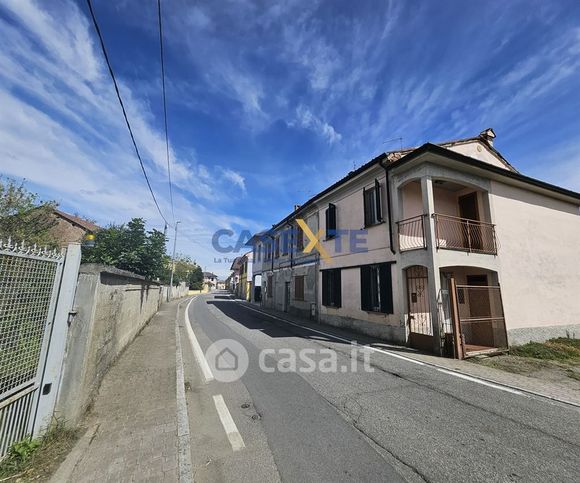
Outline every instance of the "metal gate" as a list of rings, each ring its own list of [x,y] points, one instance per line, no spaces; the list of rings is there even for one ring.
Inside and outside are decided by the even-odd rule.
[[[433,351],[433,328],[429,297],[428,282],[428,272],[426,267],[420,266],[413,266],[406,269],[406,274],[408,301],[409,342],[412,347],[423,350]]]
[[[476,285],[457,285],[456,290],[459,324],[462,343],[466,353],[496,349],[507,348],[507,336],[500,286]]]
[[[0,458],[4,456],[13,442],[20,440],[28,434],[32,434],[43,374],[64,262],[64,254],[44,249],[28,248],[23,245],[12,245],[9,239],[8,243],[0,243]]]

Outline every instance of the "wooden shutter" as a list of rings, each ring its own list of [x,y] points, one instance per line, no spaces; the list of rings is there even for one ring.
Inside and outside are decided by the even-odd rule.
[[[379,264],[379,276],[380,290],[381,312],[389,314],[393,314],[393,297],[392,284],[391,265],[387,263]]]
[[[337,307],[341,307],[341,271],[340,269],[336,269],[332,271],[334,276],[334,306]]]
[[[336,231],[337,226],[336,225],[336,206],[330,202],[329,207],[329,219],[330,227],[333,231],[332,235],[334,236]]]
[[[330,207],[325,210],[325,217],[326,235],[326,239],[330,238]]]
[[[368,197],[366,188],[363,188],[363,195],[364,215],[364,225],[365,227],[370,225],[371,219],[370,221],[370,216],[368,204]]]
[[[331,305],[330,304],[330,283],[329,271],[325,270],[326,271],[322,271],[322,305],[327,306]]]
[[[360,276],[361,298],[361,309],[367,311],[372,311],[371,302],[371,285],[370,281],[371,273],[371,269],[370,265],[360,266]]]
[[[382,215],[381,196],[380,183],[376,178],[375,180],[375,193],[376,213],[376,217],[377,221],[382,221]]]

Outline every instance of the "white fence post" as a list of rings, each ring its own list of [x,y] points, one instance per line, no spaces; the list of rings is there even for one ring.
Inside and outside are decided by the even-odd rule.
[[[77,243],[68,245],[65,259],[52,328],[42,383],[39,389],[39,400],[32,434],[36,436],[50,424],[57,398],[62,374],[67,338],[69,317],[73,306],[81,258],[81,245]]]

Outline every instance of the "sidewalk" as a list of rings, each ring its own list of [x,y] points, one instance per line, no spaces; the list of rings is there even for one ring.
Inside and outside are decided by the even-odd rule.
[[[176,392],[176,357],[175,322],[178,304],[182,299],[162,305],[161,309],[130,345],[105,376],[93,407],[87,416],[83,425],[89,429],[51,479],[52,482],[129,482],[133,481],[176,482],[178,477],[177,411]]]
[[[580,406],[580,391],[573,388],[572,384],[568,385],[504,371],[466,361],[446,358],[423,353],[408,347],[389,344],[380,340],[329,325],[319,323],[289,314],[266,308],[236,298],[236,302],[245,303],[266,313],[293,323],[308,327],[351,340],[354,340],[361,344],[368,344],[411,359],[417,360],[430,365],[505,386],[569,404]]]

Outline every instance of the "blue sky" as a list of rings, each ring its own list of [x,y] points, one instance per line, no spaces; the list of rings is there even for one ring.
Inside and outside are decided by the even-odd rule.
[[[205,268],[225,275],[230,265],[215,263],[210,235],[219,228],[258,230],[280,220],[289,210],[367,160],[400,144],[384,141],[402,136],[405,147],[473,135],[490,126],[497,132],[496,147],[524,173],[580,192],[580,3],[576,1],[315,1],[232,1],[204,2],[162,0],[164,11],[168,113],[176,218],[182,221],[177,251],[191,255]],[[27,179],[31,188],[45,198],[59,201],[63,210],[81,213],[104,225],[138,216],[146,218],[151,228],[164,226],[147,192],[84,1],[0,0],[0,174]],[[164,144],[156,0],[103,1],[93,2],[135,134],[163,212],[171,218]]]

